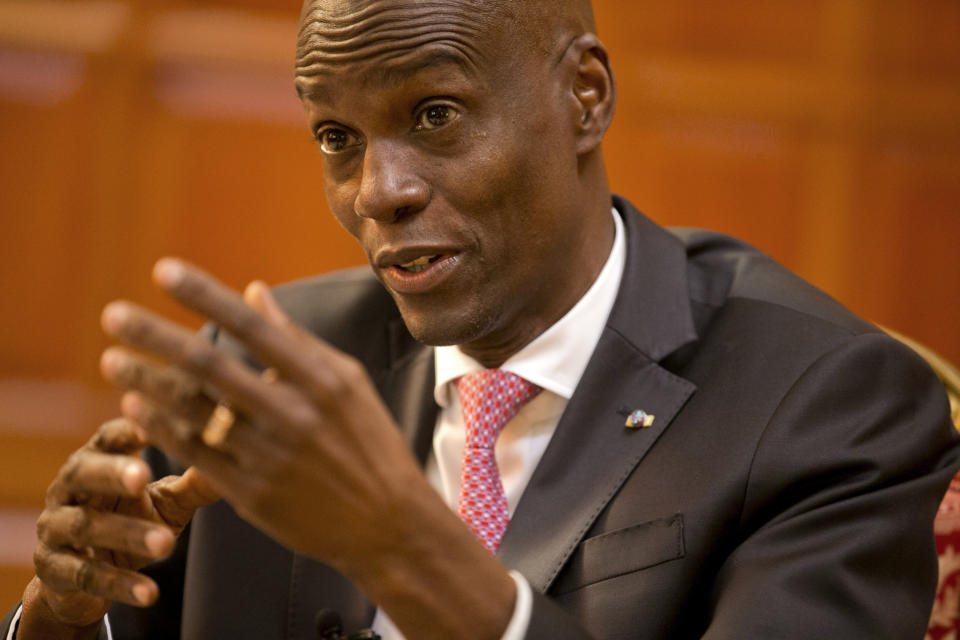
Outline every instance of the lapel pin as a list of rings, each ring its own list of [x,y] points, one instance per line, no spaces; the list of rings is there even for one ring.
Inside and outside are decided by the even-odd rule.
[[[641,410],[635,410],[628,415],[625,424],[626,427],[632,429],[643,428],[647,428],[652,426],[656,417]]]

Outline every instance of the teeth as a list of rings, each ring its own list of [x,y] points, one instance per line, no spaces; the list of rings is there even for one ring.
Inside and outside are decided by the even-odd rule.
[[[437,256],[433,255],[434,256],[423,256],[412,261],[398,266],[408,272],[417,273],[421,272],[426,269]]]

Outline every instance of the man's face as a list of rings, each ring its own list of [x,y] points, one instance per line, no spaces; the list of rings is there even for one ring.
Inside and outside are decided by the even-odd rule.
[[[592,278],[575,257],[586,218],[576,207],[577,160],[568,86],[558,70],[559,52],[534,54],[494,17],[479,16],[475,4],[452,0],[443,5],[387,0],[354,11],[352,2],[327,2],[321,20],[311,24],[309,12],[301,32],[315,34],[299,44],[296,81],[312,130],[321,148],[326,196],[337,219],[362,245],[375,272],[395,300],[411,333],[426,344],[459,344],[475,357],[492,361],[511,354],[554,322],[580,297]]]

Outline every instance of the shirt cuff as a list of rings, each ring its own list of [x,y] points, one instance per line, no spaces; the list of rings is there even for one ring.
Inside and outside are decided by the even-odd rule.
[[[16,640],[16,633],[22,612],[22,603],[17,609],[11,621],[5,640]],[[112,632],[108,617],[106,614],[103,620],[106,631],[107,640],[113,640]]]
[[[523,575],[516,571],[510,571],[509,574],[516,584],[516,599],[513,614],[507,628],[502,636],[501,640],[524,640],[528,630],[532,613],[532,591],[530,585]]]
[[[16,636],[16,632],[21,615],[22,611],[22,605],[19,605],[11,621],[8,631],[6,635],[5,640],[15,640]]]

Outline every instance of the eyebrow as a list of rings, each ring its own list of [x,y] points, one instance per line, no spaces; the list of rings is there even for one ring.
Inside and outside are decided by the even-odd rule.
[[[375,85],[397,86],[414,77],[423,70],[430,67],[455,66],[468,75],[473,75],[474,68],[463,56],[446,50],[440,50],[430,52],[421,57],[402,64],[377,68],[374,73],[364,79],[363,84],[365,88]],[[300,84],[296,84],[296,90],[300,100],[307,99],[313,101],[330,102],[329,90],[323,85],[317,85],[305,90]]]

